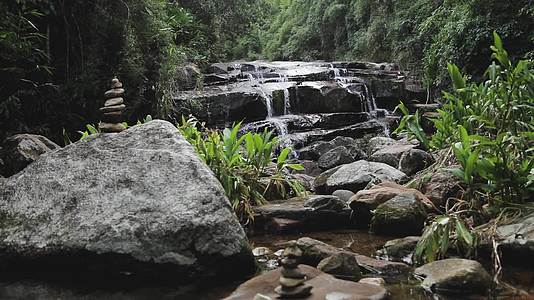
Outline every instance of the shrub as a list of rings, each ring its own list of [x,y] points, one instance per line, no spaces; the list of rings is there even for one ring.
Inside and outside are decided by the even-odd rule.
[[[183,136],[192,144],[203,161],[209,166],[221,183],[229,199],[236,214],[242,221],[247,222],[253,220],[252,206],[266,203],[265,195],[268,190],[273,187],[284,197],[295,196],[303,192],[303,188],[298,181],[291,179],[288,174],[288,170],[303,170],[302,166],[298,164],[292,164],[289,159],[290,148],[284,148],[276,158],[274,154],[279,140],[266,130],[262,133],[249,133],[239,136],[239,131],[242,123],[234,124],[231,128],[227,128],[222,131],[210,130],[201,131],[196,127],[200,124],[193,117],[187,120],[182,117],[182,123],[178,127]],[[273,161],[276,161],[275,175],[269,175],[267,169]],[[266,185],[261,178],[269,178]]]
[[[534,171],[534,101],[534,61],[522,60],[516,63],[511,61],[498,34],[494,32],[494,44],[491,48],[494,61],[487,70],[481,83],[472,82],[453,64],[447,65],[453,86],[452,92],[444,92],[444,103],[442,109],[438,110],[439,117],[431,120],[437,129],[430,140],[424,135],[419,123],[418,113],[410,116],[401,104],[400,108],[405,114],[396,132],[408,132],[409,136],[416,138],[433,149],[451,148],[459,167],[447,169],[466,185],[467,189],[464,195],[468,208],[451,216],[441,216],[427,228],[416,250],[416,260],[427,261],[444,256],[451,245],[449,241],[456,237],[456,241],[464,240],[466,247],[474,247],[471,238],[467,238],[466,227],[462,225],[461,217],[472,215],[483,215],[482,205],[489,205],[487,212],[497,212],[503,208],[533,201],[534,189],[532,178]]]

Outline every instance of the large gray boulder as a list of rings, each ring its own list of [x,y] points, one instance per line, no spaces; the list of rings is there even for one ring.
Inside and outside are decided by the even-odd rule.
[[[172,124],[164,121],[153,121],[116,134],[98,134],[41,157],[21,172],[0,182],[0,212],[2,216],[0,230],[0,262],[6,269],[27,267],[39,270],[53,265],[55,270],[67,269],[79,272],[93,268],[104,274],[120,271],[153,276],[169,271],[176,280],[190,277],[219,275],[224,278],[240,276],[254,272],[254,262],[243,230],[233,213],[222,187],[210,170],[197,156],[192,146],[183,138]]]
[[[370,183],[379,183],[385,181],[402,182],[407,176],[402,172],[388,165],[382,163],[370,162],[364,160],[360,160],[353,163],[342,165],[324,172],[316,178],[314,184],[316,192],[320,194],[330,194],[337,190],[342,189],[349,190],[355,193],[365,188]]]
[[[0,161],[3,160],[3,167],[1,162],[0,165],[0,173],[5,176],[8,177],[19,172],[35,160],[41,155],[45,153],[59,149],[59,146],[47,138],[43,136],[31,134],[19,134],[10,137],[5,140],[3,144],[3,147],[0,152]]]
[[[492,278],[479,262],[471,260],[455,258],[451,258],[433,262],[422,266],[416,269],[414,273],[416,276],[422,279],[422,287],[430,291],[440,293],[454,293],[463,295],[471,293],[481,293],[486,294],[492,283]]]

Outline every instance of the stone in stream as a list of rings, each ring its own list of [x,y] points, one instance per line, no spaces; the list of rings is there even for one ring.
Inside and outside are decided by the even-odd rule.
[[[264,205],[254,207],[254,212],[255,220],[252,225],[254,230],[261,232],[284,233],[304,232],[318,230],[346,228],[352,228],[351,211],[345,203],[336,197],[330,196],[325,196],[309,195],[281,201],[272,201]]]
[[[403,262],[408,264],[412,264],[412,256],[416,246],[421,239],[421,236],[407,236],[407,237],[391,240],[386,242],[382,248],[376,251],[376,256],[382,259],[399,262]]]
[[[327,170],[336,167],[340,165],[347,164],[355,161],[354,157],[350,153],[349,149],[343,146],[340,146],[328,151],[319,158],[318,163],[319,167],[323,169],[323,170]]]
[[[189,281],[193,278],[208,277],[228,280],[249,275],[255,271],[255,263],[244,232],[235,215],[221,185],[210,170],[200,159],[193,148],[180,134],[174,125],[165,121],[155,120],[146,124],[134,126],[120,133],[92,135],[85,139],[42,156],[16,176],[0,181],[0,213],[2,217],[0,229],[0,262],[4,270],[29,271],[49,271],[51,265],[55,271],[95,272],[100,277],[129,271],[134,276],[152,277]]]
[[[412,268],[406,264],[397,262],[392,262],[376,259],[332,246],[323,242],[308,237],[304,237],[297,240],[297,246],[303,251],[302,262],[309,265],[316,266],[323,260],[329,257],[340,255],[340,254],[353,255],[361,269],[362,269],[368,273],[384,276],[396,276],[400,275],[405,276],[411,272]]]
[[[42,155],[62,148],[44,136],[29,134],[19,134],[10,137],[5,140],[1,149],[0,147],[0,158],[3,162],[3,168],[0,168],[0,174],[9,177],[19,172],[36,160]]]
[[[409,176],[416,174],[418,172],[423,170],[427,168],[435,162],[434,157],[429,153],[425,151],[418,149],[411,149],[411,150],[404,152],[401,157],[399,161],[399,169],[405,173]]]
[[[115,133],[123,131],[127,128],[121,123],[122,119],[122,113],[126,107],[123,103],[123,97],[124,93],[123,84],[116,78],[111,79],[111,90],[106,91],[104,95],[106,100],[104,105],[105,106],[99,109],[102,114],[102,122],[99,123],[99,127],[100,131],[108,133]]]
[[[429,179],[422,176],[417,180],[421,186],[421,190],[425,195],[436,207],[444,207],[449,199],[462,199],[462,195],[464,190],[464,184],[454,175],[452,173],[445,170],[440,170],[432,173]],[[451,166],[453,169],[455,166]]]
[[[427,215],[426,208],[417,198],[417,194],[413,192],[405,192],[400,194],[380,205],[375,209],[373,217],[370,224],[370,232],[379,235],[421,235]]]
[[[411,151],[415,146],[412,144],[398,142],[394,144],[381,149],[375,152],[369,156],[369,161],[379,162],[387,164],[395,168],[399,168],[400,159],[405,152]]]
[[[341,189],[349,190],[356,193],[357,192],[364,189],[369,184],[377,184],[384,181],[403,182],[407,176],[404,173],[392,167],[382,163],[370,162],[362,160],[352,163],[343,165],[324,172],[316,178],[314,184],[316,192],[320,194],[330,194],[336,190]]]
[[[310,207],[317,210],[327,210],[340,211],[344,210],[348,208],[347,204],[342,200],[335,196],[318,195],[314,196],[311,196],[302,204],[306,207]]]
[[[534,214],[530,214],[514,221],[510,224],[499,226],[496,232],[496,238],[499,244],[499,249],[502,253],[502,258],[505,263],[534,266],[532,258],[534,255]]]
[[[369,189],[359,191],[350,199],[348,203],[351,208],[356,219],[358,219],[361,224],[369,225],[370,222],[373,215],[373,211],[380,205],[400,194],[407,192],[413,192],[418,200],[422,202],[429,211],[434,209],[433,203],[420,192],[418,190],[410,188],[388,181],[377,184]]]
[[[332,275],[340,279],[356,281],[360,280],[362,276],[358,262],[355,255],[347,253],[339,253],[339,254],[331,256],[321,260],[317,266],[318,269],[324,272]]]
[[[350,199],[355,195],[352,191],[346,190],[337,190],[333,192],[332,195],[337,197],[344,201],[345,203],[349,203]]]
[[[415,269],[414,275],[422,279],[421,286],[429,291],[437,293],[449,293],[461,295],[472,293],[478,293],[487,294],[492,284],[492,278],[480,263],[473,260],[454,258],[450,258],[429,263]]]

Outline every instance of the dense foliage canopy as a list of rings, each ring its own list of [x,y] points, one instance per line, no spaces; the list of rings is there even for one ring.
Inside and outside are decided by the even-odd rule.
[[[179,0],[63,1],[18,0],[0,2],[0,139],[15,132],[36,132],[60,140],[62,129],[73,132],[82,128],[85,123],[96,123],[102,94],[110,77],[117,75],[126,83],[129,122],[133,122],[148,114],[163,118],[170,105],[170,97],[178,87],[175,74],[179,66],[191,61],[201,66],[209,62],[222,60],[259,58],[283,60],[327,60],[360,59],[396,62],[424,78],[427,86],[434,89],[436,96],[448,80],[445,67],[448,62],[456,63],[479,79],[490,60],[487,45],[491,44],[491,33],[496,29],[508,46],[511,59],[534,57],[534,6],[532,0],[503,1],[491,0],[267,0],[258,1],[250,0]]]

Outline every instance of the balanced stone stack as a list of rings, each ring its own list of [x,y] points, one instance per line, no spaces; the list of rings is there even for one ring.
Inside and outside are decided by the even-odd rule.
[[[284,257],[281,262],[283,268],[281,272],[280,285],[274,291],[282,298],[305,298],[311,295],[311,291],[312,287],[305,283],[306,277],[298,267],[299,259],[302,256],[302,252],[295,244],[286,248],[283,255]]]
[[[126,107],[123,99],[124,91],[122,83],[116,78],[113,78],[111,82],[111,90],[105,91],[105,102],[104,107],[100,108],[100,112],[103,114],[102,118],[102,122],[99,123],[99,127],[100,131],[105,132],[120,132],[126,129],[122,122],[122,113]]]

